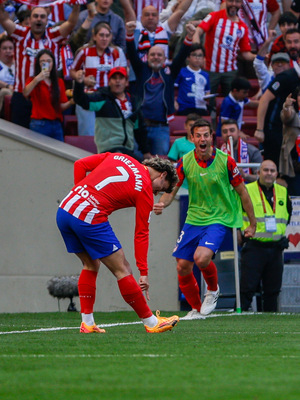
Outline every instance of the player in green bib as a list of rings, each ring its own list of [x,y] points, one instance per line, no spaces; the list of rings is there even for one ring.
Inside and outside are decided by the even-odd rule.
[[[249,238],[255,236],[256,224],[252,203],[234,159],[213,146],[212,128],[209,122],[199,119],[194,124],[191,129],[195,149],[183,156],[179,161],[177,167],[177,173],[179,177],[179,182],[171,194],[164,194],[154,206],[155,214],[161,214],[164,208],[170,205],[185,178],[187,179],[189,194],[189,205],[186,220],[172,255],[176,257],[179,286],[187,301],[192,309],[184,319],[199,319],[213,311],[216,307],[219,291],[217,269],[212,259],[214,255],[218,250],[228,230],[234,227],[242,227],[242,205],[249,219],[250,224],[245,231],[245,236]],[[198,284],[193,274],[193,267],[194,263],[198,266],[207,285],[207,292],[202,305],[201,302]]]

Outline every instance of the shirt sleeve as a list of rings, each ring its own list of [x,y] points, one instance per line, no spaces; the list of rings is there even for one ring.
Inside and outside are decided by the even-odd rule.
[[[90,172],[100,165],[110,153],[104,153],[100,154],[94,155],[77,160],[74,164],[74,185],[78,184],[81,180],[85,178],[87,173]]]
[[[141,193],[136,204],[136,220],[134,242],[136,263],[139,270],[141,276],[148,276],[148,263],[149,235],[149,229],[150,217],[153,207],[153,199],[152,188],[148,188],[150,189],[142,192]]]
[[[182,184],[185,178],[185,175],[183,167],[183,158],[180,158],[180,159],[177,164],[176,171],[177,169],[177,173],[179,180],[176,186],[180,187]]]
[[[85,58],[84,54],[84,50],[82,48],[75,57],[75,58],[72,64],[71,69],[78,70],[83,66]]]
[[[230,184],[234,187],[236,187],[243,182],[243,179],[240,173],[236,163],[234,159],[230,156],[228,156],[227,163],[228,172]]]
[[[215,12],[211,12],[213,13],[208,14],[201,22],[198,26],[205,32],[209,31],[214,24],[214,20],[215,20],[214,16]]]
[[[279,9],[279,5],[277,1],[278,0],[267,0],[267,8],[268,12],[272,13]]]
[[[239,50],[242,52],[246,52],[251,51],[251,47],[249,38],[248,29],[246,25],[244,23],[245,33],[239,42]]]

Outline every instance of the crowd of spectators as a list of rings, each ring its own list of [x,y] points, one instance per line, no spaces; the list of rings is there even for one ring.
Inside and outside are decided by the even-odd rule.
[[[174,117],[195,114],[210,119],[217,134],[221,138],[221,126],[227,120],[237,120],[238,136],[246,143],[250,133],[243,131],[243,108],[258,107],[253,114],[258,121],[250,136],[264,158],[274,161],[285,181],[290,181],[285,168],[287,157],[292,166],[298,161],[295,145],[297,138],[289,139],[289,154],[282,150],[282,119],[280,115],[287,97],[292,94],[299,83],[300,34],[298,30],[299,1],[255,0],[97,0],[54,2],[52,6],[30,6],[30,1],[19,2],[10,0],[0,5],[0,113],[4,117],[4,97],[10,95],[11,121],[28,128],[33,126],[33,120],[52,120],[60,124],[65,113],[76,115],[79,135],[95,136],[98,152],[111,150],[105,138],[103,120],[110,104],[114,111],[110,110],[107,115],[118,113],[116,124],[109,122],[109,139],[115,137],[113,148],[121,148],[140,159],[156,153],[167,157],[171,146],[170,135],[170,122]],[[38,53],[46,48],[52,53],[59,84],[55,86],[58,94],[45,97],[45,87],[37,105],[34,95],[37,90],[28,91],[25,86],[34,81],[39,89],[35,66]],[[111,88],[109,76],[111,70],[120,67],[120,88]],[[292,178],[295,182],[291,194],[299,194],[299,171],[294,167]],[[49,91],[53,90],[47,75],[41,68],[39,74]],[[81,94],[71,101],[76,80]],[[122,102],[118,97],[118,92],[125,96]],[[250,82],[255,82],[256,94]],[[58,91],[66,91],[68,98]],[[101,123],[94,124],[99,116]],[[123,91],[123,77],[126,85]],[[41,112],[44,106],[48,112]],[[130,134],[126,129],[130,125]]]
[[[0,4],[0,112],[3,119],[5,99],[9,98],[11,122],[61,141],[68,132],[63,130],[63,121],[68,112],[76,118],[78,136],[94,136],[98,153],[121,152],[142,161],[157,154],[176,162],[195,148],[198,152],[204,151],[200,136],[195,141],[194,128],[209,130],[207,154],[213,149],[212,159],[201,168],[209,167],[217,153],[236,165],[229,155],[239,164],[261,164],[261,169],[245,167],[234,170],[241,181],[246,182],[251,199],[257,202],[259,192],[264,208],[273,217],[257,225],[258,240],[250,241],[242,255],[242,309],[248,309],[265,265],[261,265],[253,276],[252,269],[253,260],[246,253],[253,244],[261,250],[252,253],[264,255],[269,269],[269,246],[277,261],[282,255],[283,246],[278,246],[276,222],[280,216],[286,219],[279,233],[283,237],[291,212],[289,204],[285,214],[275,213],[275,197],[280,196],[283,205],[289,195],[300,195],[300,34],[299,26],[300,0],[249,0],[86,0],[64,0],[45,7],[29,0],[9,1]],[[271,291],[265,300],[265,311],[276,311],[282,273],[282,262],[278,262],[276,284],[270,279],[264,283],[266,293]],[[170,136],[171,122],[180,118],[185,118],[184,129],[175,141]],[[245,130],[245,114],[252,107],[252,130]],[[218,299],[219,289],[216,283],[209,291]],[[200,268],[203,275],[208,276],[210,272],[206,271],[201,258]],[[214,144],[220,151],[210,146],[212,139],[211,125],[214,130]],[[256,206],[255,215],[261,221],[264,217]],[[181,290],[187,281],[183,275],[179,279]],[[189,189],[187,182],[196,189],[187,179],[182,186]],[[273,178],[268,184],[267,179],[270,172]],[[262,193],[267,197],[265,206]],[[248,273],[256,278],[252,282]]]

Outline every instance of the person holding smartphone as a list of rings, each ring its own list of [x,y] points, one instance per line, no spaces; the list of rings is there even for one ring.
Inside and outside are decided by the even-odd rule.
[[[36,59],[34,76],[28,78],[23,93],[25,97],[30,97],[32,104],[32,108],[30,124],[30,129],[49,137],[62,141],[64,140],[62,125],[63,116],[62,112],[74,103],[73,100],[68,100],[65,91],[64,81],[60,78],[57,77],[55,58],[52,52],[47,49],[42,49],[37,55]]]

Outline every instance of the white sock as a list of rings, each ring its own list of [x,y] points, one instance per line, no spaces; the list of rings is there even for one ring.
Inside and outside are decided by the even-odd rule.
[[[151,328],[152,328],[157,325],[158,321],[156,316],[152,315],[153,316],[143,319],[142,320],[143,324]]]
[[[95,324],[94,320],[93,313],[89,314],[85,314],[83,313],[81,314],[82,318],[82,323],[83,321],[86,325],[91,326]]]

